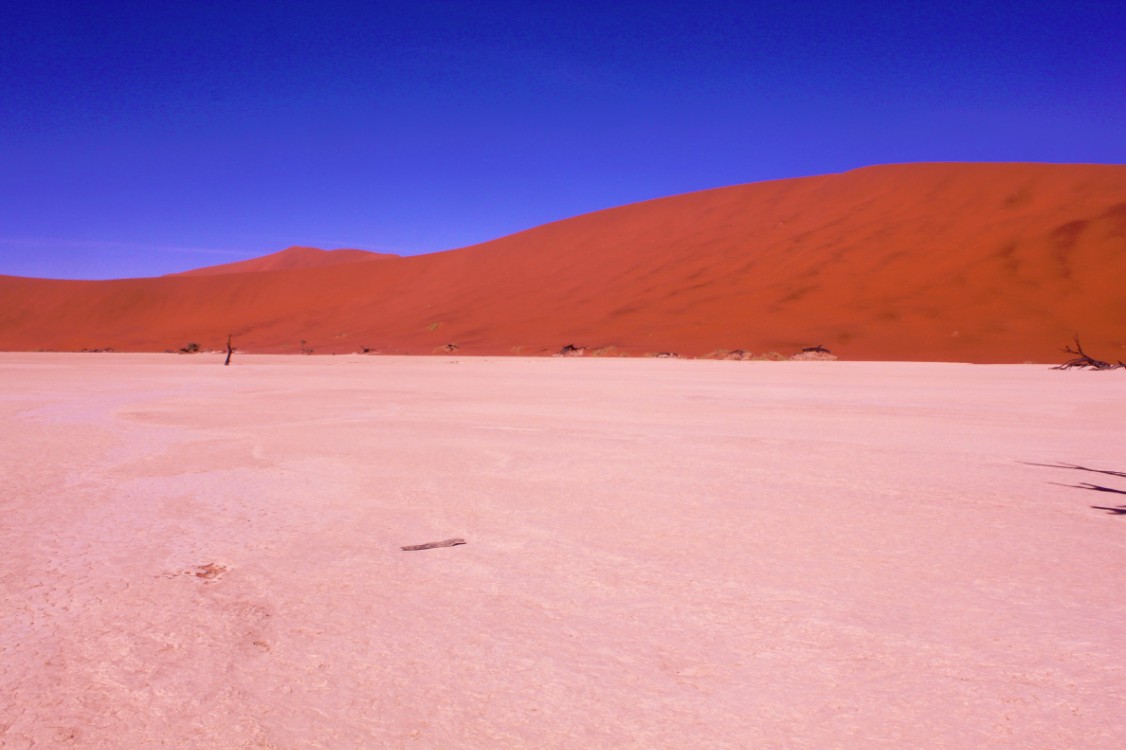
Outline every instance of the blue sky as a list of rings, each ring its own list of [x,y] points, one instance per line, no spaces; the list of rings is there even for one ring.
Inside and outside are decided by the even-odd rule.
[[[738,183],[825,173],[882,163],[934,160],[1126,163],[1126,2],[710,2],[463,2],[139,2],[38,0],[2,4],[0,22],[0,274],[77,278],[148,276],[252,257],[298,244],[415,254],[465,246],[566,217],[639,200]]]

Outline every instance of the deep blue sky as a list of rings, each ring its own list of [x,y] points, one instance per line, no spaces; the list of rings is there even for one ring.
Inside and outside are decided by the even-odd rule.
[[[412,254],[469,245],[553,220],[639,200],[738,183],[840,171],[877,163],[927,161],[1126,162],[1126,2],[1116,1],[934,2],[584,2],[306,2],[34,0],[2,3],[0,15],[0,274],[86,278],[154,275],[262,255],[293,244],[367,249]]]

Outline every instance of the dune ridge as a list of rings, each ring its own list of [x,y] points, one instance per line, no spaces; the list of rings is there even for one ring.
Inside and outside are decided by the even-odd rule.
[[[231,332],[239,349],[266,353],[371,351],[425,355],[453,342],[462,354],[546,354],[570,343],[613,354],[641,355],[665,350],[696,357],[721,349],[792,353],[802,346],[822,344],[844,359],[994,362],[1058,362],[1060,348],[1079,332],[1087,349],[1108,359],[1126,358],[1126,165],[933,163],[878,166],[837,174],[733,186],[642,202],[554,222],[478,245],[427,255],[365,262],[93,282],[0,277],[0,349],[162,351],[193,341],[217,349]]]
[[[356,249],[342,249],[330,250],[301,246],[292,246],[281,251],[252,259],[205,267],[167,275],[168,276],[199,276],[308,268],[387,259],[399,256]]]

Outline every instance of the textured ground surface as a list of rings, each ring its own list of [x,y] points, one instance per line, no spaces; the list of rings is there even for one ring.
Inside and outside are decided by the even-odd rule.
[[[0,748],[910,748],[1120,748],[1126,745],[1126,589],[1126,475],[1126,375],[1017,366],[558,359],[237,357],[229,369],[211,355],[0,355],[0,601]],[[398,548],[453,537],[467,544],[413,553]]]

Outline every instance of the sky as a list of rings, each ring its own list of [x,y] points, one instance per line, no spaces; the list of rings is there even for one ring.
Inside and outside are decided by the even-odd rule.
[[[255,257],[296,245],[357,248],[410,255],[471,245],[555,220],[636,201],[741,183],[838,172],[875,164],[932,161],[1126,162],[1126,2],[1116,1],[870,2],[662,2],[376,2],[35,0],[0,5],[0,274],[89,279],[152,276]]]

